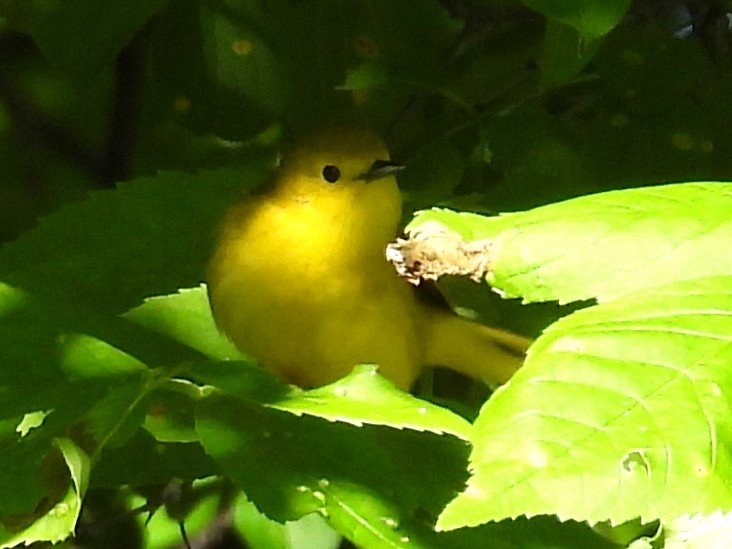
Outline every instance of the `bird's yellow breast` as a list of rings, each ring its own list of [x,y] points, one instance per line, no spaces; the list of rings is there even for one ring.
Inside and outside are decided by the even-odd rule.
[[[272,192],[248,200],[233,209],[224,221],[218,245],[209,267],[208,280],[211,303],[218,325],[238,347],[287,380],[302,386],[322,385],[345,375],[358,363],[377,363],[382,372],[402,387],[408,388],[420,368],[414,318],[415,308],[411,289],[399,278],[383,256],[386,244],[394,237],[400,213],[400,197],[393,175],[370,183],[345,178],[340,187],[299,180],[285,170],[279,173]]]

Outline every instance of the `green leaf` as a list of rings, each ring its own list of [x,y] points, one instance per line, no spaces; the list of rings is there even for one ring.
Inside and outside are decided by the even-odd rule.
[[[436,549],[444,547],[467,549],[473,549],[477,547],[489,547],[493,549],[588,549],[617,549],[617,545],[610,542],[594,532],[588,525],[572,521],[560,521],[554,516],[538,516],[530,519],[524,517],[487,524],[474,528],[464,528],[448,532],[440,532],[436,544],[432,545]]]
[[[235,171],[222,170],[195,175],[167,172],[155,177],[140,178],[120,185],[117,190],[94,192],[87,201],[64,208],[42,220],[38,227],[0,250],[0,279],[45,301],[71,303],[110,313],[120,313],[140,303],[146,296],[171,294],[181,288],[198,286],[202,279],[217,227],[227,208],[249,190],[263,181],[268,170],[266,158]]]
[[[574,27],[584,37],[589,39],[598,38],[613,29],[621,20],[630,5],[630,0],[520,0],[524,4],[550,18]]]
[[[686,183],[616,191],[586,196],[537,208],[529,211],[488,218],[476,215],[437,210],[421,212],[409,226],[412,230],[427,222],[436,221],[459,233],[469,240],[489,239],[493,241],[489,282],[506,297],[522,297],[525,302],[557,300],[562,303],[593,298],[606,301],[639,289],[648,288],[673,281],[729,273],[732,269],[732,255],[727,244],[732,238],[732,219],[728,216],[732,206],[732,183]]]
[[[358,428],[342,423],[332,423],[311,417],[298,417],[239,400],[214,396],[201,402],[197,424],[204,445],[261,512],[280,522],[316,512],[324,516],[335,529],[361,547],[393,547],[408,544],[412,547],[469,549],[488,545],[497,549],[552,547],[559,549],[612,546],[585,525],[571,522],[560,524],[554,517],[540,517],[530,520],[522,519],[445,533],[434,533],[433,525],[438,513],[465,477],[463,456],[468,449],[455,438],[369,426]],[[247,525],[255,521],[258,535],[267,535],[267,544],[282,537],[281,526],[275,533],[252,508],[247,508]],[[295,540],[290,523],[284,527]]]
[[[150,377],[150,368],[205,361],[200,355],[188,347],[119,318],[107,316],[74,305],[42,306],[38,299],[0,283],[0,346],[4,349],[0,361],[0,418],[13,417],[40,410],[54,410],[54,417],[62,417],[70,424],[92,407],[100,406],[99,399],[112,398],[112,393],[122,397],[120,391],[130,381],[133,385],[131,398],[143,391],[139,384]],[[98,413],[107,414],[111,410],[102,403]]]
[[[150,394],[147,413],[144,425],[145,429],[161,442],[198,442],[194,427],[194,414],[195,400],[187,394],[171,390],[164,386]],[[184,380],[176,380],[170,383],[187,385],[196,392],[200,390],[197,386]]]
[[[197,361],[188,369],[187,374],[198,383],[211,385],[223,393],[245,399],[261,402],[268,402],[275,401],[287,395],[291,389],[273,374],[260,367],[251,361]]]
[[[301,519],[281,524],[268,518],[257,510],[254,505],[242,493],[234,503],[233,516],[233,523],[235,528],[251,549],[306,549],[312,547],[316,547],[324,549],[336,549],[340,545],[341,537],[331,528],[327,524],[322,517],[316,514],[305,515]]]
[[[163,335],[194,349],[213,359],[220,360],[239,360],[243,358],[240,352],[216,328],[211,312],[205,287],[201,286],[196,288],[182,289],[174,294],[149,298],[141,305],[122,315],[136,324]]]
[[[239,484],[258,508],[270,517],[279,521],[291,520],[312,512],[322,513],[336,529],[360,546],[382,547],[405,542],[404,538],[412,538],[418,547],[420,538],[435,539],[430,522],[465,478],[465,458],[467,447],[457,438],[382,427],[356,427],[340,422],[334,423],[318,418],[294,415],[242,400],[214,395],[200,402],[197,425],[200,438],[207,452],[219,462],[229,477]]]
[[[166,4],[168,0],[108,0],[103,3],[89,2],[85,0],[18,0],[21,5],[18,9],[21,18],[29,28],[32,35],[41,50],[48,58],[83,81],[90,79],[115,58],[143,25]]]
[[[54,409],[54,417],[64,416],[70,422],[101,396],[107,383],[114,383],[144,367],[140,362],[113,346],[76,331],[68,316],[75,317],[78,311],[73,309],[62,314],[58,309],[43,306],[25,293],[0,283],[0,346],[3,350],[0,361],[0,418],[10,418],[31,412]]]
[[[56,445],[61,451],[71,476],[75,490],[80,499],[84,497],[89,484],[89,480],[91,463],[88,455],[72,441],[66,438],[60,438],[55,440]]]
[[[69,439],[63,438],[55,441],[56,445],[60,450],[69,472],[73,483],[61,500],[56,503],[43,515],[35,520],[31,525],[19,532],[11,532],[0,526],[0,543],[2,547],[11,547],[22,544],[27,545],[36,542],[43,542],[58,543],[73,534],[81,509],[82,501],[87,488],[90,469],[90,459],[84,452]]]
[[[473,473],[466,490],[447,507],[437,525],[444,530],[522,515],[551,514],[582,521],[620,523],[639,516],[645,521],[668,520],[689,512],[707,513],[732,509],[732,492],[728,480],[732,467],[732,418],[729,396],[732,392],[730,333],[732,329],[732,276],[688,280],[646,290],[572,314],[551,326],[532,347],[524,367],[486,403],[475,425],[474,449],[470,460]]]
[[[398,389],[390,382],[377,374],[377,368],[373,366],[359,366],[349,375],[329,385],[303,392],[299,391],[292,392],[287,398],[266,404],[270,407],[298,415],[308,415],[338,422],[345,422],[356,426],[369,425],[381,425],[401,429],[409,429],[440,434],[449,434],[464,440],[470,440],[471,426],[466,420],[446,409],[416,398]]]
[[[219,474],[221,469],[203,450],[199,443],[164,443],[157,441],[146,430],[140,429],[124,445],[109,452],[102,453],[92,472],[91,481],[92,487],[118,487],[122,485],[134,486],[163,485],[173,478],[187,481]]]
[[[33,430],[25,436],[20,436],[15,427],[21,420],[5,420],[0,425],[0,462],[3,466],[0,470],[0,516],[7,518],[12,515],[25,515],[18,519],[22,525],[31,515],[29,515],[48,491],[41,478],[41,467],[47,455],[51,452],[55,433],[45,426]]]
[[[94,437],[96,445],[94,458],[103,450],[113,451],[131,438],[144,421],[146,409],[145,402],[146,397],[151,388],[151,375],[135,377],[129,381],[113,386],[106,395],[97,402],[87,414],[88,426],[89,431]]]
[[[601,42],[596,40],[588,43],[582,40],[576,29],[555,21],[550,20],[547,24],[547,28],[544,41],[543,58],[541,65],[541,77],[540,82],[542,89],[549,90],[572,82],[583,68],[589,63],[600,48]]]
[[[66,378],[54,359],[57,348],[58,329],[53,327],[40,307],[24,293],[0,282],[0,343],[3,349],[0,372],[0,418],[11,418],[40,410],[55,408],[68,392],[68,388],[60,389],[66,382]]]

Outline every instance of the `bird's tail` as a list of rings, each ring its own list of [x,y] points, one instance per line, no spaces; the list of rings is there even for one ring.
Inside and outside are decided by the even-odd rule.
[[[433,309],[426,315],[424,332],[424,364],[446,367],[474,378],[493,383],[505,383],[516,371],[522,365],[526,350],[531,343],[530,339],[510,332],[489,327],[466,319],[449,312]]]

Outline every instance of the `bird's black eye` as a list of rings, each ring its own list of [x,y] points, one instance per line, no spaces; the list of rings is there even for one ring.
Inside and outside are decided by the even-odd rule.
[[[322,171],[322,175],[325,180],[330,183],[335,183],[340,179],[341,173],[338,167],[334,165],[326,165]]]

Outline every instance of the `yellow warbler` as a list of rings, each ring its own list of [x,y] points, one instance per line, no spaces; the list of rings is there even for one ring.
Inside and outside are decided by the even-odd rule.
[[[385,258],[385,247],[396,235],[401,212],[401,200],[394,173],[399,167],[391,162],[382,140],[367,131],[332,129],[312,137],[284,159],[269,187],[234,207],[226,216],[209,266],[207,279],[210,302],[217,325],[239,349],[288,382],[304,387],[319,386],[347,375],[356,364],[378,363],[380,373],[402,388],[409,389],[425,365],[441,366],[494,382],[505,382],[520,365],[528,341],[522,337],[463,319],[445,307],[421,296],[419,290],[400,278]]]

